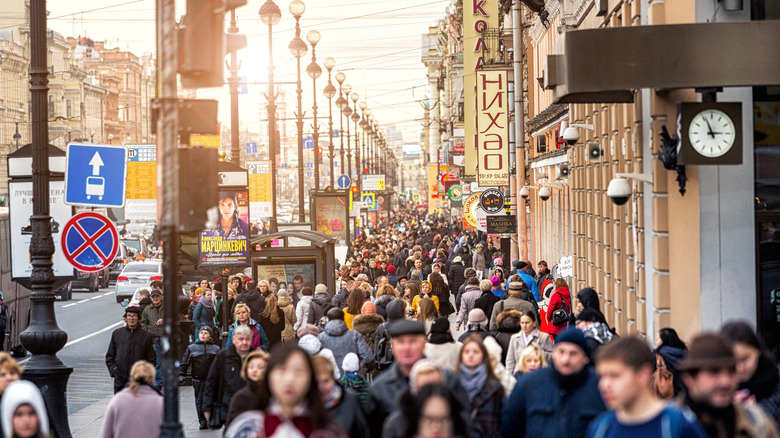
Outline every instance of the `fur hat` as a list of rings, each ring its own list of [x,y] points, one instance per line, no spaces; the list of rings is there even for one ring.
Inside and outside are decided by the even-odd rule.
[[[327,294],[328,292],[327,286],[321,283],[315,286],[315,294]]]
[[[464,269],[464,274],[465,278],[475,277],[476,275],[477,274],[475,269],[471,267]]]

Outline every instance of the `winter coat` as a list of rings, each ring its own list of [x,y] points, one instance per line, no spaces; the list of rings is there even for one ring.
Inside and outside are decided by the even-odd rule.
[[[521,279],[526,285],[532,293],[537,302],[543,301],[536,283],[535,278],[521,270],[516,273],[520,275]]]
[[[224,437],[253,437],[276,438],[296,438],[301,437],[334,438],[347,437],[336,424],[332,422],[320,429],[307,430],[309,426],[314,422],[304,404],[294,407],[296,414],[294,418],[289,418],[285,416],[281,408],[276,401],[272,399],[271,404],[265,411],[253,410],[242,413],[233,420],[229,428],[225,428]],[[306,435],[301,431],[306,430]]]
[[[126,382],[129,378],[131,366],[138,360],[145,360],[153,364],[156,364],[156,356],[153,343],[154,339],[150,333],[138,326],[132,330],[125,326],[115,330],[112,334],[105,360],[109,373],[112,378],[119,379]]]
[[[572,312],[571,301],[571,295],[568,289],[569,288],[561,287],[554,292],[550,298],[546,315],[547,325],[547,329],[550,334],[557,335],[567,328],[567,323],[565,322],[557,326],[552,324],[552,317],[554,312],[560,307],[565,306],[566,310],[570,313]]]
[[[323,332],[318,335],[322,348],[326,348],[332,351],[340,372],[343,372],[342,368],[342,363],[345,356],[351,352],[357,354],[362,364],[369,366],[373,364],[374,360],[374,354],[362,337],[357,331],[348,329],[345,322],[341,320],[331,320],[326,324]]]
[[[386,306],[391,302],[397,298],[391,295],[382,295],[374,301],[375,307],[376,305],[376,310],[377,314],[381,316],[385,319],[387,318],[387,313]]]
[[[295,340],[295,333],[294,326],[297,322],[295,307],[292,304],[290,298],[279,298],[278,304],[280,309],[282,309],[284,316],[284,329],[281,334],[282,342],[291,342]]]
[[[457,369],[460,354],[462,347],[462,343],[457,341],[440,344],[434,344],[427,342],[424,348],[424,356],[437,362],[444,368],[453,372]]]
[[[357,331],[372,351],[373,353],[375,350],[375,337],[378,327],[384,322],[384,318],[377,314],[363,314],[355,317],[353,321],[353,330]]]
[[[396,286],[398,282],[398,276],[394,274],[387,274],[388,282],[391,286],[396,287]]]
[[[740,383],[738,389],[745,389],[749,391],[751,395],[755,397],[757,403],[776,423],[780,424],[780,375],[777,368],[771,358],[762,354],[759,358],[757,369],[748,381]]]
[[[189,345],[182,358],[180,368],[180,376],[185,375],[190,366],[192,369],[192,378],[195,380],[206,380],[212,363],[217,354],[221,348],[213,342],[203,343],[199,340]]]
[[[129,438],[158,436],[163,418],[163,398],[159,392],[151,386],[143,384],[138,387],[135,396],[128,387],[120,391],[111,400],[105,413],[100,438]]]
[[[265,351],[270,351],[270,342],[263,328],[254,320],[250,318],[247,325],[251,329],[253,334],[252,343],[252,349],[262,349]],[[232,345],[232,341],[233,329],[239,325],[239,321],[235,321],[229,331],[226,345]]]
[[[151,334],[153,338],[157,339],[164,335],[164,325],[157,325],[156,322],[160,319],[164,319],[164,307],[162,303],[160,306],[154,306],[153,304],[146,307],[143,312],[141,317],[140,326],[145,330]]]
[[[583,333],[588,343],[591,353],[592,357],[598,349],[603,345],[609,343],[614,337],[607,324],[603,324],[598,322],[594,322],[584,330]]]
[[[259,324],[265,332],[266,336],[267,336],[271,346],[272,347],[282,341],[282,333],[285,329],[285,318],[284,311],[278,307],[276,310],[279,318],[277,323],[272,323],[269,317],[261,317]]]
[[[523,314],[527,312],[535,313],[534,307],[530,302],[523,299],[517,293],[512,295],[508,295],[505,299],[494,304],[490,317],[490,324],[489,329],[492,331],[498,331],[498,326],[497,319],[499,314],[507,310],[516,310]]]
[[[492,378],[488,378],[485,383],[484,388],[474,399],[470,401],[469,410],[471,414],[470,423],[471,436],[476,437],[500,437],[500,428],[504,399],[504,389],[501,383],[496,379]]]
[[[239,415],[244,412],[254,409],[257,401],[257,397],[256,395],[260,389],[260,384],[253,382],[250,380],[239,390],[234,394],[230,402],[228,412],[225,423],[225,428],[229,427],[230,423]]]
[[[418,311],[419,305],[420,300],[421,301],[422,297],[418,294],[413,298],[411,308],[412,313],[416,315]],[[438,312],[440,306],[440,302],[438,297],[429,293],[428,299],[429,297],[433,301],[435,306]]]
[[[351,438],[370,438],[370,432],[363,408],[356,394],[342,387],[342,395],[338,403],[329,409],[329,411],[333,419],[347,434]],[[337,381],[334,385],[341,385]]]
[[[235,393],[243,387],[245,383],[241,377],[240,372],[242,364],[242,359],[239,355],[234,345],[230,344],[227,348],[220,350],[213,362],[207,377],[203,401],[203,408],[204,412],[215,412],[215,409],[221,409],[222,418],[227,418],[231,399]]]
[[[319,325],[319,321],[326,316],[328,310],[333,307],[328,295],[323,293],[324,294],[315,294],[312,299],[309,316],[306,322],[311,324]]]
[[[216,332],[215,318],[216,312],[215,305],[210,308],[205,307],[201,301],[196,306],[193,313],[193,319],[195,331],[196,335],[205,326],[211,327]]]
[[[551,365],[526,374],[518,381],[510,395],[504,402],[501,428],[503,437],[559,437],[580,438],[584,437],[589,423],[607,409],[598,390],[598,377],[593,369],[587,366],[578,374],[563,377]]]
[[[484,250],[482,253],[478,251],[473,254],[472,261],[472,267],[478,272],[484,272],[486,268],[486,262]]]
[[[553,343],[548,334],[540,331],[535,328],[531,333],[530,338],[530,342],[526,343],[525,338],[522,332],[518,332],[511,337],[507,350],[506,361],[506,367],[512,374],[516,371],[519,364],[521,352],[529,345],[538,345],[542,350],[545,356],[546,361],[550,363],[552,357]]]
[[[486,291],[488,292],[483,292],[481,296],[474,301],[474,308],[478,308],[484,311],[486,315],[492,315],[493,308],[496,303],[500,301],[500,299],[490,291]],[[468,312],[466,315],[466,322],[468,318]]]
[[[500,314],[497,318],[498,327],[498,331],[495,336],[496,340],[502,348],[501,363],[505,364],[510,341],[512,336],[521,330],[520,323],[521,315],[519,311],[510,310],[509,312]]]
[[[342,288],[334,295],[332,299],[330,304],[335,307],[340,308],[344,308],[348,306],[348,298],[351,292],[345,288]],[[316,299],[316,293],[315,296]]]
[[[293,326],[293,330],[297,333],[297,330],[304,324],[308,321],[311,308],[312,296],[303,296],[297,305],[295,309],[295,313],[296,319]]]
[[[250,313],[250,317],[256,321],[259,321],[261,313],[265,310],[266,304],[265,297],[256,289],[250,289],[244,291],[237,296],[231,310],[231,314],[235,314],[235,306],[240,303],[244,303],[249,307]]]
[[[352,322],[355,317],[359,315],[359,313],[357,314],[353,314],[348,312],[348,307],[347,309],[346,307],[342,309],[344,314],[344,321],[349,329],[353,329],[353,327]]]
[[[465,268],[461,262],[451,264],[448,273],[449,280],[448,282],[449,288],[452,295],[456,295],[461,285],[465,283],[465,278],[464,274]]]
[[[457,319],[456,321],[456,325],[462,325],[466,323],[468,319],[468,314],[474,307],[476,300],[482,296],[482,292],[478,285],[467,285],[464,292],[461,297],[461,301]]]
[[[141,310],[142,315],[146,307],[152,304],[151,298],[150,297],[146,297],[142,299],[141,299],[138,304]]]

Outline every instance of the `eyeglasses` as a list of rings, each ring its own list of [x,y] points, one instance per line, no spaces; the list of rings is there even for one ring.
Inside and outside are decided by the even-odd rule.
[[[452,426],[452,420],[450,417],[442,416],[428,416],[424,415],[420,417],[421,424],[431,427],[448,428]]]

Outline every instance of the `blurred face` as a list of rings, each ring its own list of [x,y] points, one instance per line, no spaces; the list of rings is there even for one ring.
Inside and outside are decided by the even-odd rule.
[[[12,420],[13,431],[13,435],[20,437],[32,437],[36,435],[38,431],[38,416],[34,409],[30,405],[24,404],[26,405],[20,405],[14,412]]]
[[[526,370],[526,372],[528,372],[539,369],[541,367],[542,363],[539,357],[535,355],[531,355],[526,358],[523,363]]]
[[[237,289],[238,288],[240,287],[241,282],[240,278],[234,278],[231,282],[231,286],[232,286]]]
[[[426,282],[425,284],[421,284],[420,289],[423,294],[428,294],[430,291],[430,287]]]
[[[199,333],[199,338],[201,342],[206,343],[210,341],[211,339],[211,335],[209,332],[205,330],[201,330]]]
[[[0,394],[2,394],[10,383],[14,382],[19,380],[20,376],[17,372],[13,370],[7,369],[7,367],[3,367],[3,369],[0,369]]]
[[[133,329],[137,327],[139,321],[139,317],[137,313],[129,312],[125,314],[125,320],[128,328]]]
[[[400,366],[410,370],[413,365],[423,357],[423,352],[426,342],[426,337],[423,335],[401,335],[392,338],[392,349],[394,357]]]
[[[522,331],[527,335],[528,335],[533,331],[536,326],[535,320],[527,315],[523,315],[520,320],[520,326]]]
[[[287,360],[270,371],[269,380],[271,394],[282,407],[292,407],[296,406],[302,402],[308,390],[311,383],[309,367],[306,360],[301,352],[295,352],[289,356]]]
[[[739,382],[746,382],[751,378],[757,369],[760,356],[760,351],[756,348],[750,345],[743,343],[734,343],[733,350],[736,360],[736,375]]]
[[[258,382],[262,380],[264,376],[266,369],[267,364],[265,360],[261,358],[253,358],[247,365],[247,378],[253,382]]]
[[[450,410],[445,399],[441,397],[435,396],[428,399],[423,408],[420,419],[417,436],[421,438],[448,438],[453,436],[453,427]]]
[[[703,369],[698,372],[695,377],[689,374],[683,374],[683,380],[692,399],[698,402],[707,404],[713,407],[720,408],[729,406],[732,402],[732,396],[737,386],[737,379],[735,369],[723,368],[721,369]]]
[[[230,219],[235,211],[235,205],[232,198],[225,198],[219,201],[219,207],[220,213],[223,219]]]
[[[295,290],[301,290],[303,286],[303,280],[294,280],[293,282]]]
[[[260,282],[260,284],[258,286],[260,292],[263,293],[267,292],[269,288],[268,284],[265,282]]]
[[[204,279],[203,280],[202,279],[198,285],[198,287],[205,289],[209,287],[209,283],[208,280]]]
[[[328,397],[334,385],[334,379],[332,373],[317,373],[317,382],[319,391],[321,396],[323,400]]]
[[[212,296],[212,291],[210,290],[206,290],[205,292],[204,290],[203,297],[204,297],[208,300],[211,300]]]
[[[601,394],[605,403],[609,409],[617,409],[632,406],[649,386],[650,374],[650,367],[644,367],[637,371],[617,360],[607,360],[599,362],[596,368],[600,378],[598,386]]]
[[[238,352],[242,356],[249,352],[251,345],[252,336],[245,334],[240,334],[232,337],[232,342]]]
[[[461,362],[466,366],[473,369],[482,364],[483,360],[483,355],[481,350],[475,342],[470,342],[463,346],[461,354]]]
[[[237,309],[235,312],[235,316],[239,323],[243,324],[247,322],[249,318],[249,312],[244,309]]]
[[[416,261],[415,259],[414,266],[419,270],[422,266],[422,261],[421,259],[417,259]]]
[[[584,311],[584,307],[580,301],[577,301],[575,305],[575,314],[578,314],[582,312],[583,309]]]
[[[568,342],[556,343],[553,352],[553,365],[558,372],[563,375],[572,375],[581,371],[587,364],[590,361],[583,351],[576,345]]]

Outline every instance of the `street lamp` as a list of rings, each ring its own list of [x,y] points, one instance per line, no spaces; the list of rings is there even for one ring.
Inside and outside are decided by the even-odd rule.
[[[312,107],[313,113],[313,139],[315,159],[314,160],[314,166],[315,190],[319,190],[320,183],[319,164],[319,128],[317,120],[317,106],[316,79],[320,77],[322,73],[322,69],[316,62],[316,45],[320,40],[320,33],[315,30],[307,32],[307,38],[312,48],[312,60],[306,69],[308,75],[313,79],[313,103]]]
[[[109,134],[108,136],[109,144],[112,144],[113,136],[113,134]]]
[[[344,108],[347,104],[347,100],[343,97],[342,92],[343,90],[342,85],[345,80],[345,74],[342,72],[338,72],[335,77],[339,85],[339,96],[336,100],[336,105],[339,110],[339,123],[340,129],[339,133],[340,143],[340,152],[341,174],[345,174],[344,151],[344,143],[343,120],[343,112]]]
[[[274,74],[272,37],[273,25],[277,24],[281,18],[281,11],[277,5],[271,0],[266,0],[259,10],[259,15],[262,22],[268,26],[268,90],[266,94],[268,121],[269,150],[271,177],[272,216],[270,222],[271,233],[278,232],[277,219],[276,178],[276,143],[275,139],[276,127],[276,106],[275,102],[276,96],[274,92]]]
[[[347,155],[348,174],[351,179],[353,175],[352,168],[352,149],[350,143],[350,116],[352,115],[353,111],[349,104],[349,98],[352,88],[350,84],[344,84],[342,88],[345,96],[344,101],[344,106],[341,111],[346,119],[347,133],[346,151]]]
[[[94,140],[95,130],[93,129],[91,130],[90,131],[90,143],[93,143],[94,145]]]
[[[325,59],[324,64],[328,72],[328,82],[323,91],[324,96],[329,100],[329,147],[330,169],[330,186],[334,188],[335,182],[334,154],[333,135],[332,104],[332,100],[336,93],[336,90],[331,81],[331,73],[336,64],[334,58],[330,57]]]
[[[354,141],[355,156],[356,176],[359,183],[361,179],[362,170],[360,166],[360,156],[358,126],[358,121],[360,120],[360,116],[358,113],[358,108],[357,101],[359,97],[358,93],[352,93],[350,97],[353,102],[354,107],[351,118],[354,123],[354,135],[353,133]]]
[[[297,111],[296,116],[298,156],[298,196],[299,222],[305,222],[304,192],[304,168],[305,164],[303,156],[303,123],[304,113],[302,110],[302,96],[301,65],[301,58],[308,52],[308,47],[304,41],[300,38],[300,25],[299,21],[302,15],[305,11],[305,4],[300,0],[293,0],[289,6],[289,11],[294,17],[296,22],[295,27],[295,37],[290,43],[288,47],[291,52],[296,59],[297,63]]]
[[[13,136],[13,138],[16,144],[16,150],[20,149],[19,148],[19,143],[21,139],[21,135],[18,128],[20,121],[21,123],[21,118],[17,115],[15,118],[15,124],[16,126],[15,133]]]
[[[359,104],[359,106],[363,115],[359,121],[359,125],[361,129],[361,144],[360,144],[362,160],[361,161],[361,170],[364,171],[367,169],[368,157],[366,146],[367,128],[368,124],[367,117],[370,111],[367,107],[367,103],[364,101]]]

